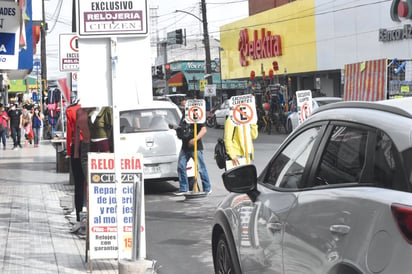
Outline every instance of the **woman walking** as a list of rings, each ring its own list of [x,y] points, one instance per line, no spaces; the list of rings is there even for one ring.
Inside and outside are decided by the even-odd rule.
[[[38,147],[39,143],[40,133],[40,129],[42,125],[42,114],[38,106],[34,110],[34,112],[32,120],[32,127],[34,135],[34,147]]]

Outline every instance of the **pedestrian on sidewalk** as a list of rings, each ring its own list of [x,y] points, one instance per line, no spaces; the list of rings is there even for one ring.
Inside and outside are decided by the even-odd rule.
[[[10,119],[10,123],[11,133],[13,141],[13,150],[20,148],[18,147],[22,148],[21,143],[21,138],[22,118],[22,111],[18,107],[18,103],[14,103],[8,112],[8,115]]]
[[[0,104],[0,137],[1,141],[3,144],[3,148],[5,151],[6,147],[6,137],[8,133],[9,127],[9,117],[7,113],[4,108],[4,104]]]
[[[27,147],[28,143],[32,144],[33,137],[32,122],[32,116],[29,109],[27,105],[25,105],[24,107],[23,105],[22,118],[22,122],[24,131],[25,141],[25,147],[26,145]]]
[[[39,106],[35,106],[32,121],[32,126],[34,137],[34,147],[38,147],[39,143],[40,135],[40,127],[41,129],[43,119],[41,110]]]

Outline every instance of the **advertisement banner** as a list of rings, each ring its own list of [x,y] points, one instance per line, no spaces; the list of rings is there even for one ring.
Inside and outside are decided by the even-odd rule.
[[[78,37],[76,34],[72,33],[70,34],[60,34],[59,41],[59,61],[60,65],[59,67],[60,71],[69,71],[67,72],[79,71],[79,58]]]
[[[138,0],[128,1],[108,1],[78,0],[77,5],[78,3],[79,36],[84,37],[105,37],[125,35],[147,35],[148,31],[147,25],[147,1]]]
[[[142,162],[142,156],[138,154],[134,155],[121,155],[121,187],[118,191],[115,180],[115,162],[113,153],[88,153],[88,166],[89,186],[88,191],[89,217],[88,221],[89,229],[90,259],[131,259],[132,245],[133,213],[133,187],[134,183],[139,184],[143,183]]]
[[[8,1],[0,1],[0,5],[3,12],[0,12],[0,70],[5,69],[10,69],[14,70],[18,69],[19,51],[19,45],[20,25],[21,13],[17,3]]]

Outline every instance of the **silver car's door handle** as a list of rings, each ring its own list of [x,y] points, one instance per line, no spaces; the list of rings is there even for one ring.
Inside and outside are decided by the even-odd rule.
[[[331,225],[330,227],[330,231],[333,233],[341,234],[344,235],[349,233],[350,231],[350,226],[346,225]]]
[[[274,223],[268,223],[267,226],[268,230],[272,232],[273,233],[275,233],[281,231],[282,227],[282,224],[280,222],[276,222]]]

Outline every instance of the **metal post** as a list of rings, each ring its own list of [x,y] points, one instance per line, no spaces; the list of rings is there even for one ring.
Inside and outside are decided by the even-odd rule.
[[[47,84],[47,71],[46,50],[46,36],[47,24],[45,20],[45,15],[44,0],[42,0],[42,21],[40,27],[41,25],[40,31],[41,29],[41,68],[42,84],[44,80]],[[42,85],[42,93],[41,95],[43,100],[43,97],[45,93],[47,85]]]
[[[205,53],[206,61],[205,59],[206,65],[206,69],[205,73],[210,76],[208,77],[207,78],[207,82],[209,85],[213,83],[213,77],[209,77],[212,76],[211,65],[210,46],[209,41],[208,26],[206,10],[206,4],[205,0],[201,0],[202,15],[203,31],[204,37]]]
[[[167,70],[166,72],[166,67],[165,70],[164,74],[165,80],[165,94],[169,94],[168,75]],[[167,48],[167,41],[162,44],[164,49],[164,64],[166,65],[168,61]],[[169,74],[170,72],[170,67],[169,69]]]

